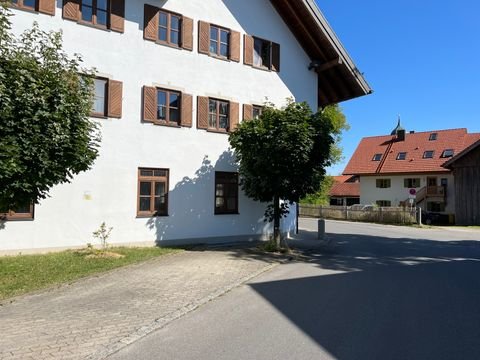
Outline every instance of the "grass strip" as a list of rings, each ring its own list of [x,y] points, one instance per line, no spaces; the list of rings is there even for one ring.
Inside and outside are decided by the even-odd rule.
[[[23,294],[55,285],[70,282],[91,275],[128,265],[140,262],[156,257],[180,251],[179,249],[161,248],[156,247],[136,248],[119,247],[107,249],[111,252],[123,255],[123,257],[89,257],[90,250],[70,250],[56,253],[9,256],[0,257],[0,300]]]

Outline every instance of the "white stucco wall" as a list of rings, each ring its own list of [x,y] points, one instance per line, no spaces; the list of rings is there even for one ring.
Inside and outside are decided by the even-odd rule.
[[[238,215],[214,215],[214,171],[236,171],[228,150],[228,136],[196,129],[196,103],[194,99],[193,128],[170,128],[141,122],[141,90],[143,85],[152,85],[181,90],[194,96],[213,96],[241,103],[263,103],[266,98],[279,106],[283,105],[287,97],[293,97],[298,101],[306,101],[316,110],[317,80],[314,72],[308,71],[309,59],[268,0],[188,0],[148,1],[149,4],[177,12],[194,19],[194,48],[192,52],[159,45],[143,39],[143,17],[144,1],[126,0],[125,30],[123,34],[93,28],[62,19],[59,0],[55,17],[23,11],[14,11],[13,30],[19,33],[37,21],[44,30],[62,30],[64,34],[64,47],[68,53],[79,53],[83,55],[85,66],[96,68],[100,74],[123,82],[123,118],[100,120],[103,140],[100,155],[92,169],[75,177],[72,183],[56,186],[50,193],[51,197],[35,206],[35,219],[31,221],[8,221],[0,231],[0,250],[80,246],[93,241],[92,233],[103,221],[114,228],[110,241],[114,243],[153,242],[195,238],[199,239],[217,237],[216,242],[231,236],[251,237],[267,233],[271,227],[263,222],[264,205],[256,203],[240,194]],[[243,33],[249,33],[281,44],[281,73],[257,70],[243,64],[215,59],[197,53],[198,20],[203,20],[240,31],[242,35],[241,58],[243,60]],[[170,172],[169,216],[151,219],[136,218],[137,196],[137,171],[139,167],[169,168]],[[284,223],[284,231],[293,231],[295,224],[295,209]]]
[[[374,204],[379,200],[387,200],[391,201],[392,206],[398,206],[401,201],[404,201],[409,198],[409,188],[404,188],[404,179],[409,178],[420,178],[421,183],[419,188],[416,189],[417,191],[426,186],[427,182],[427,177],[437,177],[437,185],[439,186],[442,178],[446,178],[448,182],[447,190],[446,213],[454,213],[455,209],[454,196],[454,178],[452,174],[438,174],[434,175],[430,174],[411,174],[407,175],[383,176],[360,176],[360,200],[361,204]],[[391,187],[386,189],[376,187],[376,179],[391,179]],[[425,210],[426,208],[426,201],[422,201],[419,205]]]

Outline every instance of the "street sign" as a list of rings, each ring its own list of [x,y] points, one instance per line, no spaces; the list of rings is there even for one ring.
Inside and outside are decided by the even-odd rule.
[[[412,195],[416,195],[416,189],[415,188],[411,188],[410,190],[409,188],[409,194]]]

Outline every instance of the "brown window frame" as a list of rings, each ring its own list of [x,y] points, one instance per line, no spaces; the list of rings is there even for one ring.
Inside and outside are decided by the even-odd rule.
[[[209,31],[209,53],[211,56],[215,56],[224,59],[228,59],[230,58],[231,36],[231,30],[214,24],[210,24]],[[222,56],[221,51],[221,45],[226,43],[227,47],[227,54]],[[210,47],[212,41],[217,43],[217,53],[210,51],[211,47],[211,45]],[[217,40],[213,40],[211,36],[212,31],[212,27],[213,28],[217,30]],[[222,31],[227,33],[227,43],[221,41],[221,35]]]
[[[79,14],[79,23],[88,25],[104,29],[110,29],[110,18],[111,14],[110,1],[107,1],[107,9],[99,9],[97,5],[98,0],[91,0],[93,5],[83,5],[84,0],[80,0],[78,8]],[[82,12],[83,7],[88,7],[92,9],[92,21],[84,20]],[[104,11],[106,14],[106,24],[98,24],[97,19],[97,10]]]
[[[38,1],[40,0],[34,0],[34,4],[33,7],[28,6],[24,5],[24,1],[26,0],[17,0],[17,3],[14,3],[13,0],[12,0],[11,4],[13,7],[25,10],[36,11],[38,11]]]
[[[0,212],[0,221],[5,221],[26,220],[33,220],[34,218],[34,206],[35,205],[31,204],[28,213],[16,213],[15,211],[11,210],[7,212]]]
[[[155,168],[143,167],[138,169],[137,196],[137,217],[153,217],[168,216],[168,205],[169,183],[169,177],[170,173],[169,169],[163,168]],[[165,191],[164,195],[165,201],[165,208],[161,211],[155,209],[155,198],[160,196],[156,196],[155,191],[155,183],[164,181],[165,185]],[[141,183],[149,181],[151,186],[150,191],[150,195],[148,196],[150,200],[150,210],[148,211],[140,210],[140,201],[142,197],[147,197],[147,195],[141,195]],[[162,171],[166,172],[166,176],[155,176],[155,171]],[[142,175],[142,171],[152,171],[154,175],[150,176],[146,175]]]
[[[98,80],[105,81],[104,103],[104,109],[103,113],[100,113],[93,111],[93,103],[92,105],[92,109],[90,113],[91,118],[92,117],[101,118],[107,118],[108,116],[108,104],[109,84],[109,80],[108,78],[98,77],[94,77],[93,80]],[[96,97],[96,93],[95,92],[96,88],[94,83],[94,88],[93,90],[94,94],[94,98]]]
[[[273,48],[273,43],[272,41],[261,38],[254,36],[253,37],[253,67],[260,69],[268,70],[272,70],[273,64],[273,54],[272,52]],[[255,47],[255,43],[256,41],[260,41],[263,43],[267,43],[269,48],[269,63],[266,67],[263,63],[263,59],[261,55],[259,56],[262,60],[262,65],[260,66],[256,65],[255,62],[255,52],[256,54]]]
[[[238,208],[239,198],[239,181],[237,172],[231,172],[215,171],[214,206],[214,215],[224,215],[239,214]],[[235,188],[235,209],[228,210],[227,205],[227,199],[232,196],[227,196],[227,186],[231,186]],[[223,184],[223,195],[217,195],[217,188],[219,184]],[[218,208],[217,204],[217,198],[223,198],[223,206]],[[224,181],[230,176],[230,180],[234,179],[234,183],[229,181]]]
[[[182,119],[182,109],[181,105],[182,99],[182,92],[163,88],[156,88],[157,94],[156,92],[157,100],[157,114],[155,124],[163,125],[176,126],[180,126]],[[171,94],[176,94],[178,98],[178,108],[176,108],[178,111],[178,121],[170,121],[170,98]],[[163,120],[159,118],[159,110],[158,112],[160,106],[158,100],[158,92],[166,92],[166,103],[165,108],[166,114],[166,118],[167,119]]]
[[[182,28],[183,17],[181,14],[175,13],[161,9],[158,12],[158,21],[157,38],[156,43],[168,45],[174,47],[181,48],[182,42],[182,35],[183,37]],[[178,30],[173,30],[171,26],[171,20],[172,16],[177,17],[178,19],[179,26]],[[165,28],[167,33],[167,40],[160,40],[160,28]],[[171,32],[173,31],[178,32],[178,43],[171,42]],[[161,14],[165,14],[167,17],[167,27],[161,25],[160,20]]]
[[[218,99],[216,98],[208,98],[209,101],[208,106],[208,130],[212,130],[216,131],[227,132],[229,131],[231,122],[230,115],[230,101]],[[227,127],[225,128],[220,128],[220,104],[222,103],[226,103],[227,105]],[[216,127],[211,127],[210,124],[210,115],[214,114],[210,111],[210,102],[215,100],[216,104],[216,113],[215,111],[216,119]]]

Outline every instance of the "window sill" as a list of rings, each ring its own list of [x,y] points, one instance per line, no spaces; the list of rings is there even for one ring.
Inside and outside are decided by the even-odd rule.
[[[12,3],[7,5],[9,8],[18,10],[25,11],[32,13],[38,14],[40,12],[35,9],[36,8],[26,7],[18,5]]]
[[[226,130],[211,129],[207,129],[207,132],[221,134],[226,134],[226,135],[230,134],[230,132]]]
[[[266,67],[261,67],[254,65],[252,65],[253,68],[259,70],[267,72],[275,72],[271,69]]]
[[[154,214],[146,215],[148,214],[137,214],[136,218],[138,219],[153,218],[163,217],[167,217],[170,215],[166,214],[162,215]]]
[[[91,113],[90,116],[90,117],[94,118],[103,119],[108,119],[108,117],[104,115],[100,114]]]
[[[148,122],[146,123],[150,123],[154,125],[161,126],[169,127],[174,128],[179,128],[183,127],[176,123],[173,123],[173,124],[160,121],[156,121],[152,122]]]
[[[231,60],[227,57],[220,56],[215,54],[209,53],[208,56],[213,58],[227,62],[232,62],[232,60]]]
[[[12,217],[6,216],[4,217],[0,216],[0,222],[23,222],[34,221],[34,218],[30,216],[31,217]]]
[[[111,32],[111,31],[107,26],[97,25],[87,22],[80,20],[79,20],[76,22],[80,25],[86,26],[87,27],[92,28],[109,32]]]
[[[214,215],[239,215],[241,214],[237,211],[238,212],[224,212],[226,213],[220,212],[215,212]]]
[[[184,48],[183,48],[179,45],[158,40],[155,40],[157,41],[153,41],[158,45],[160,45],[175,49],[182,50],[184,50]]]

